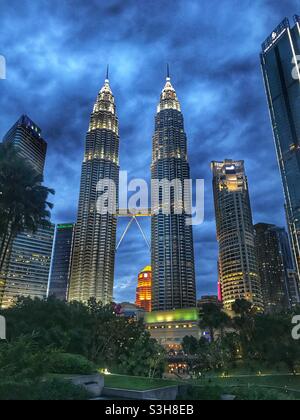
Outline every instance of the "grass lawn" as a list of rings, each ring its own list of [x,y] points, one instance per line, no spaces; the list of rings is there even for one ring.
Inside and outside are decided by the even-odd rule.
[[[176,385],[176,381],[170,381],[159,379],[152,379],[136,377],[125,376],[117,375],[106,375],[105,378],[105,387],[112,388],[116,388],[132,390],[137,391],[144,391],[148,390],[161,388]]]
[[[276,375],[231,377],[226,378],[218,377],[214,377],[190,381],[167,380],[159,379],[153,379],[116,375],[111,375],[105,376],[105,386],[111,388],[128,389],[138,391],[142,391],[160,388],[180,384],[188,384],[204,387],[218,386],[228,390],[232,387],[239,387],[244,388],[247,386],[254,387],[271,387],[280,388],[283,392],[287,388],[293,390],[299,391],[299,393],[290,393],[300,399],[300,376],[278,375]]]
[[[195,381],[193,381],[194,384],[200,386],[219,386],[225,389],[229,390],[233,387],[237,387],[244,390],[247,386],[252,387],[255,389],[262,389],[265,387],[266,390],[272,387],[276,388],[288,393],[289,395],[293,395],[295,398],[300,399],[300,380],[300,376],[278,375],[273,376],[271,375],[264,376],[253,376],[221,378],[221,377],[208,378]],[[292,392],[292,390],[299,391],[299,392]],[[286,390],[291,390],[290,393]]]

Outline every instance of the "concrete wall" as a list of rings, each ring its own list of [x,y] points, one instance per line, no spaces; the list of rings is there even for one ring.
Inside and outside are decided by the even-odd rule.
[[[104,378],[102,375],[96,374],[94,375],[74,375],[66,376],[64,379],[73,383],[74,385],[81,386],[87,390],[91,395],[93,397],[100,397],[102,394],[104,386]]]
[[[173,386],[151,390],[143,391],[137,391],[120,389],[112,388],[104,388],[103,391],[102,396],[117,398],[122,398],[136,400],[169,400],[173,401],[176,400],[178,393],[178,386]]]

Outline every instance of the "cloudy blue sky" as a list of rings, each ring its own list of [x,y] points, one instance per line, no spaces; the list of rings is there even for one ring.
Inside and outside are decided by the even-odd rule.
[[[283,197],[274,148],[259,61],[260,45],[284,17],[300,12],[298,0],[155,0],[0,0],[0,53],[7,59],[7,80],[0,82],[0,139],[21,114],[26,113],[41,127],[49,146],[47,159],[45,182],[56,190],[53,222],[73,222],[76,217],[80,175],[85,136],[93,104],[104,79],[106,63],[110,63],[111,70],[110,77],[118,109],[121,141],[120,160],[122,170],[128,170],[131,177],[149,177],[151,158],[151,139],[153,132],[155,110],[164,81],[166,63],[170,62],[172,79],[182,105],[189,143],[190,161],[193,178],[205,178],[205,224],[195,228],[197,282],[199,295],[216,293],[217,277],[217,248],[211,183],[210,162],[226,158],[245,159],[255,222],[268,222],[284,225]],[[137,272],[150,262],[150,255],[137,229],[133,227],[117,256],[115,299],[134,301]],[[119,224],[118,237],[123,232],[125,220]],[[149,236],[149,220],[143,220],[144,227]]]

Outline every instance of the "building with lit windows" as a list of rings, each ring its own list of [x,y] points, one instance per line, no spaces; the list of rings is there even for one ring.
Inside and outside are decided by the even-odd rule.
[[[136,294],[136,305],[141,308],[142,308],[147,312],[151,312],[152,308],[152,270],[151,266],[148,266],[143,269],[143,271],[139,274],[138,279],[138,284]]]
[[[58,224],[56,228],[53,255],[49,282],[48,293],[49,297],[53,296],[60,300],[66,301],[68,293],[70,277],[71,264],[72,260],[73,242],[75,224]]]
[[[54,226],[46,227],[40,226],[34,234],[27,232],[23,232],[17,235],[12,244],[8,253],[8,257],[0,274],[0,306],[5,307],[13,306],[18,296],[28,296],[32,298],[38,298],[42,299],[46,298],[50,267],[54,232]],[[8,132],[4,137],[3,142],[10,143],[14,145],[19,155],[25,159],[36,171],[39,175],[43,176],[47,148],[47,144],[42,137],[41,129],[27,116],[23,115]]]
[[[196,293],[194,255],[193,234],[192,227],[187,221],[188,216],[185,209],[179,215],[177,211],[185,199],[183,189],[178,197],[173,188],[169,188],[169,201],[163,197],[166,188],[162,187],[152,193],[152,274],[153,278],[152,295],[152,310],[159,311],[196,307]],[[152,182],[159,182],[166,181],[170,183],[180,181],[183,186],[185,180],[190,180],[190,170],[188,161],[187,138],[184,129],[184,122],[180,104],[175,90],[168,75],[165,86],[162,92],[155,119],[155,132],[153,138],[152,177]],[[164,211],[167,205],[169,212]]]
[[[222,307],[222,304],[219,299],[218,296],[212,295],[208,296],[202,296],[197,302],[197,307],[201,309],[203,308],[203,306],[211,304]]]
[[[135,304],[128,302],[123,302],[117,305],[116,304],[116,308],[115,313],[119,316],[120,316],[137,321],[143,321],[146,313],[144,309],[140,307]]]
[[[277,227],[276,230],[279,245],[280,253],[282,257],[285,276],[285,290],[288,308],[292,308],[300,304],[300,290],[299,277],[296,269],[294,260],[293,255],[291,250],[290,241],[289,237],[285,229]]]
[[[299,293],[295,293],[298,288],[297,283],[290,274],[293,270],[292,257],[288,241],[288,237],[285,229],[272,225],[261,223],[255,226],[255,242],[259,273],[261,282],[265,308],[266,312],[274,312],[292,308],[295,304],[299,302]],[[296,274],[295,269],[293,274]]]
[[[1,304],[2,308],[7,308],[14,305],[18,297],[23,296],[33,298],[45,299],[47,295],[47,290],[50,268],[55,226],[51,227],[40,227],[36,233],[20,233],[13,242],[10,254],[9,262],[2,280],[4,280],[4,291]]]
[[[175,349],[180,350],[184,337],[188,336],[192,336],[198,339],[201,337],[201,331],[199,325],[199,314],[197,308],[190,308],[188,309],[183,309],[171,311],[162,311],[147,313],[144,320],[147,329],[153,338],[157,340],[161,345],[168,349]]]
[[[74,245],[69,294],[69,300],[87,302],[91,297],[108,305],[113,299],[114,270],[115,264],[116,238],[117,218],[115,206],[117,206],[117,197],[113,196],[117,194],[119,183],[119,144],[118,121],[114,98],[107,75],[104,85],[99,93],[91,115],[89,128],[86,137],[85,150],[82,170],[78,214],[74,237]],[[98,201],[103,194],[107,194],[111,207],[110,211],[104,213],[98,206]],[[99,189],[99,181],[110,181],[109,185],[104,185]]]
[[[222,162],[212,162],[213,185],[217,230],[217,237],[219,245],[219,261],[220,283],[222,291],[222,296],[224,308],[230,311],[234,302],[238,299],[245,299],[254,304],[259,310],[263,310],[263,300],[255,250],[254,235],[254,231],[248,187],[248,181],[246,175],[243,161],[226,160]]]
[[[20,156],[24,157],[39,174],[43,175],[46,155],[47,149],[47,143],[43,139],[41,134],[41,130],[28,116],[24,115],[20,117],[20,118],[7,133],[4,137],[3,140],[4,143],[12,143],[16,148]]]
[[[300,69],[298,65],[300,53],[300,17],[294,16],[295,23],[292,27],[286,18],[272,33],[262,45],[261,61],[273,130],[278,161],[284,188],[287,219],[294,257],[299,275],[300,273]]]

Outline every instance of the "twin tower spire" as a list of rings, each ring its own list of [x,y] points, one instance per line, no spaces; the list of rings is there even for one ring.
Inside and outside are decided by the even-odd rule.
[[[181,107],[175,90],[171,82],[170,71],[170,67],[167,63],[166,83],[162,92],[160,102],[157,109],[158,113],[165,109],[174,109],[181,112]],[[106,74],[104,85],[100,91],[97,102],[95,106],[96,106],[98,102],[103,100],[103,93],[109,93],[112,95],[112,92],[110,87],[109,76],[109,65],[107,65]],[[111,100],[114,104],[113,96],[112,96]]]
[[[113,302],[116,247],[116,235],[118,214],[113,212],[104,213],[98,211],[99,182],[106,179],[113,181],[105,192],[114,198],[119,187],[119,146],[120,140],[115,100],[109,82],[109,67],[107,67],[105,82],[98,94],[91,116],[89,129],[86,136],[85,153],[82,169],[78,215],[75,229],[74,246],[69,295],[69,300],[87,302],[91,297],[105,304]],[[151,263],[153,268],[153,311],[195,307],[196,303],[193,238],[192,228],[186,221],[186,214],[179,215],[174,213],[166,215],[161,213],[152,215]],[[157,111],[155,129],[153,137],[153,155],[151,168],[153,180],[168,180],[172,182],[175,177],[184,185],[190,173],[187,155],[187,139],[185,134],[183,117],[180,111],[180,104],[170,78],[170,69],[168,64],[165,86],[162,91]],[[173,213],[177,205],[173,197],[170,207]],[[159,203],[160,213],[164,208],[163,203]]]

